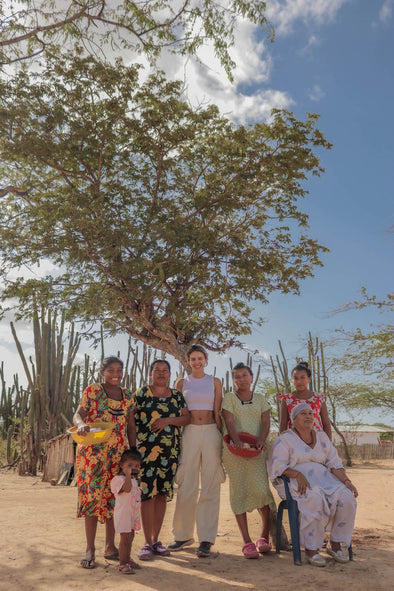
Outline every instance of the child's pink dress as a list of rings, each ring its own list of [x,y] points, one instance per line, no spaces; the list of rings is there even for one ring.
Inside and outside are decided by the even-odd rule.
[[[141,492],[136,479],[131,480],[132,487],[130,492],[119,492],[123,486],[126,478],[124,475],[116,475],[111,481],[111,490],[115,498],[114,521],[115,533],[128,533],[134,530],[140,530],[141,528],[140,514],[141,500]]]

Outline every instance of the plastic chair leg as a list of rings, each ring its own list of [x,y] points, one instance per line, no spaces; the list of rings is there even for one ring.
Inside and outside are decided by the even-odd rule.
[[[282,500],[279,505],[277,511],[276,535],[276,553],[280,553],[281,541],[281,535],[283,516],[283,511],[285,507],[286,509],[286,501]]]
[[[287,502],[289,518],[291,537],[293,552],[293,560],[295,565],[302,565],[301,555],[301,551],[299,533],[299,522],[298,507],[296,501],[292,500]]]

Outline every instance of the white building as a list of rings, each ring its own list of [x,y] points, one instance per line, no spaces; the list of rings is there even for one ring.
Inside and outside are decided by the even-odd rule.
[[[348,443],[357,445],[370,444],[380,444],[380,434],[385,433],[394,433],[394,429],[380,427],[367,425],[338,425],[339,429]],[[332,432],[334,445],[340,444],[342,440],[333,428]]]

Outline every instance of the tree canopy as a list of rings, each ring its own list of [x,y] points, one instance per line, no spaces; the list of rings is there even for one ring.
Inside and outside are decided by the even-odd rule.
[[[9,81],[0,81],[0,169],[2,206],[0,220],[1,271],[5,286],[2,299],[19,297],[20,314],[30,315],[33,300],[41,305],[64,307],[73,318],[103,321],[108,328],[125,330],[134,337],[185,360],[185,350],[197,341],[214,350],[223,350],[251,331],[251,300],[266,302],[271,291],[298,293],[300,280],[311,276],[325,248],[307,234],[307,215],[299,209],[299,200],[306,195],[305,181],[309,174],[319,175],[322,170],[315,150],[330,146],[316,126],[317,115],[308,115],[305,122],[297,120],[291,112],[274,110],[271,123],[261,122],[248,127],[236,126],[220,114],[215,106],[192,108],[183,95],[181,82],[167,82],[159,72],[140,85],[138,66],[105,65],[93,57],[51,56],[38,74],[24,68]],[[51,261],[54,270],[43,277],[29,278],[10,276],[9,271],[37,264],[44,260]]]
[[[66,0],[62,2],[51,0],[17,0],[13,3],[0,3],[0,66],[31,58],[47,52],[54,54],[66,45],[78,42],[86,51],[96,53],[100,47],[121,47],[143,52],[154,59],[165,46],[171,51],[183,54],[194,54],[203,43],[212,42],[216,54],[230,77],[234,64],[229,53],[229,47],[234,43],[234,32],[238,18],[244,18],[267,29],[272,38],[273,32],[265,16],[266,3],[260,0],[230,0],[221,4],[207,0],[143,0],[138,2],[115,0]]]

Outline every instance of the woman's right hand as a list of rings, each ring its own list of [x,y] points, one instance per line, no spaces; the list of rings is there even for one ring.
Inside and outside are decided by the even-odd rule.
[[[90,429],[89,425],[82,423],[78,425],[77,432],[78,435],[85,436],[90,430]]]
[[[297,490],[300,495],[305,495],[306,493],[307,488],[311,489],[311,487],[308,481],[304,475],[300,472],[297,473],[296,479],[298,484],[298,488]]]

